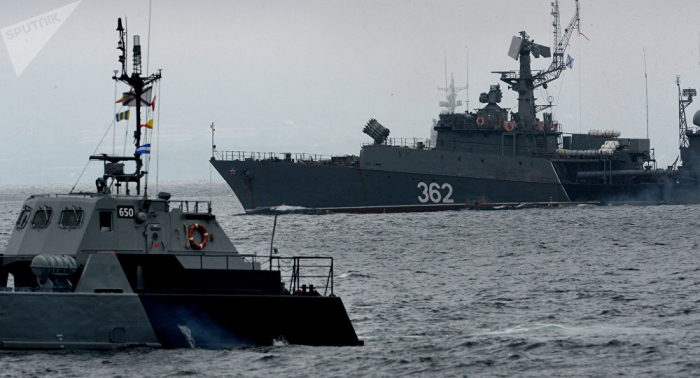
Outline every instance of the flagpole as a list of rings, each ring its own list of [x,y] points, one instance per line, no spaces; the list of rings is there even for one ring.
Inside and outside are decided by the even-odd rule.
[[[117,87],[118,83],[115,81],[114,101],[113,110],[113,114],[116,114],[116,105]],[[113,129],[113,150],[112,155],[116,155],[115,151],[116,135],[116,124]],[[118,72],[118,70],[113,70],[115,77]]]
[[[159,153],[160,147],[159,142],[160,120],[160,104],[159,106],[158,119],[156,135],[157,139],[156,162],[157,166],[156,167],[156,193],[158,193],[159,177]],[[160,99],[160,92],[161,88],[159,84],[158,86],[158,96]],[[153,100],[153,105],[151,106],[155,106],[155,97]],[[161,71],[159,68],[158,73],[160,76]]]

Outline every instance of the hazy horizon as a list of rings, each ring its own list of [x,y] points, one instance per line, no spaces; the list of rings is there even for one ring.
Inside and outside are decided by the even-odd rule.
[[[150,158],[160,160],[159,180],[209,180],[211,148],[211,122],[215,122],[217,150],[313,153],[328,155],[358,154],[362,143],[372,142],[361,130],[371,117],[391,130],[391,136],[428,138],[432,121],[440,113],[439,101],[444,101],[445,65],[459,87],[466,86],[468,65],[470,109],[479,108],[478,95],[500,81],[491,71],[516,70],[519,64],[506,55],[512,36],[524,29],[537,43],[551,45],[551,0],[525,2],[510,0],[491,2],[406,0],[329,2],[325,1],[153,1],[149,47],[148,1],[97,2],[82,0],[67,17],[52,16],[58,28],[17,76],[19,36],[4,33],[0,61],[4,113],[0,160],[0,185],[21,185],[45,183],[75,183],[114,117],[115,86],[112,71],[119,68],[117,17],[128,19],[129,51],[133,35],[140,35],[144,53],[143,71],[164,70],[155,119],[159,136]],[[682,88],[700,87],[700,33],[693,25],[700,17],[700,9],[695,1],[617,1],[609,4],[580,0],[581,36],[574,32],[568,51],[575,63],[545,90],[536,91],[539,105],[552,95],[555,105],[554,116],[568,133],[598,129],[618,129],[624,138],[646,137],[645,62],[648,76],[649,134],[660,168],[672,164],[678,155],[678,92],[675,75],[680,75]],[[0,30],[75,3],[76,1],[0,1]],[[123,122],[117,123],[116,142],[110,130],[96,153],[121,153],[126,139],[127,151],[132,154],[133,116],[127,131]],[[560,0],[562,34],[574,11],[574,0]],[[101,162],[92,162],[80,181],[91,184],[102,171]],[[504,108],[516,108],[518,96],[501,82]],[[534,59],[533,70],[549,67],[550,59]],[[687,110],[688,124],[700,106],[695,101]],[[156,165],[152,162],[150,182],[155,182]],[[466,103],[468,91],[460,91],[459,99]],[[128,88],[120,83],[117,98]]]

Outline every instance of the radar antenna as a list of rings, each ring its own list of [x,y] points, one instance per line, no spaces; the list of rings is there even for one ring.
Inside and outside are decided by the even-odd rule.
[[[547,83],[557,79],[566,67],[564,53],[568,47],[570,38],[574,30],[578,30],[580,22],[578,0],[575,0],[576,11],[560,39],[559,12],[558,0],[555,0],[552,4],[554,43],[554,52],[552,53],[549,47],[537,44],[529,37],[525,31],[520,31],[520,37],[514,35],[507,55],[520,62],[520,71],[494,71],[502,75],[500,80],[509,84],[509,88],[519,93],[518,104],[518,113],[524,129],[529,130],[534,130],[536,126],[536,120],[535,115],[537,110],[535,104],[534,89],[541,86],[547,89]],[[531,60],[530,55],[535,58],[544,57],[552,57],[552,62],[548,68],[533,74],[530,65]]]
[[[676,75],[676,81],[678,89],[679,99],[679,140],[680,148],[689,148],[689,141],[687,135],[688,128],[685,110],[693,101],[693,96],[697,95],[696,89],[690,88],[685,89],[681,90],[680,83],[680,75]]]

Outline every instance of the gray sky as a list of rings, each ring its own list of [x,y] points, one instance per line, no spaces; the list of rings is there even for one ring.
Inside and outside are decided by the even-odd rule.
[[[461,87],[466,85],[468,58],[470,108],[479,107],[478,94],[500,81],[492,71],[517,69],[517,63],[506,55],[512,36],[524,29],[538,43],[551,45],[551,1],[438,1],[434,0],[350,1],[152,1],[150,71],[162,68],[159,151],[161,180],[208,179],[211,150],[210,122],[216,123],[216,143],[219,150],[320,153],[325,155],[358,154],[361,144],[372,140],[360,131],[369,118],[375,118],[397,137],[426,137],[445,94],[436,88],[445,85],[444,56],[447,52],[447,68]],[[128,16],[129,35],[140,34],[145,54],[148,48],[148,1],[82,1],[18,77],[7,48],[0,49],[0,102],[2,106],[0,149],[0,184],[74,183],[113,119],[114,85],[111,76],[118,65],[116,18]],[[573,70],[567,70],[547,89],[557,105],[555,116],[567,132],[592,129],[620,129],[624,138],[646,136],[644,65],[642,45],[646,48],[649,98],[649,134],[661,166],[671,164],[678,154],[678,114],[676,75],[681,75],[682,87],[700,87],[700,27],[700,5],[697,0],[641,1],[581,1],[581,30],[590,40],[574,35],[568,52],[575,60]],[[74,1],[1,1],[0,6],[0,30],[69,4]],[[562,31],[574,13],[574,0],[561,0]],[[92,182],[101,172],[101,164],[93,162],[81,181]],[[504,86],[504,107],[516,106],[516,95]],[[117,123],[117,146],[124,146],[124,122]],[[111,130],[98,152],[112,153]],[[539,58],[532,66],[538,70],[547,67],[551,61]],[[699,106],[694,102],[688,109],[689,123]],[[536,95],[542,104],[548,95],[538,91]],[[132,154],[130,135],[127,150]]]

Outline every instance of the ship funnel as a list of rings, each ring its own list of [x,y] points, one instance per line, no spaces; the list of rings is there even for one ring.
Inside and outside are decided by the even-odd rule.
[[[389,136],[390,130],[384,127],[375,120],[377,119],[370,119],[364,128],[363,132],[373,138],[375,144],[383,144]]]
[[[700,126],[700,110],[697,110],[693,117],[693,124],[697,126]]]

